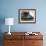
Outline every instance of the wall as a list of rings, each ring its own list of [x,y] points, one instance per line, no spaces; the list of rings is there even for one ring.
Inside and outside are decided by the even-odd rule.
[[[15,23],[14,26],[11,26],[11,31],[14,32],[15,31],[16,32],[20,31],[21,32],[29,31],[32,32],[30,31],[35,32],[36,31],[41,32],[45,35],[46,35],[45,31],[46,33],[46,1],[44,0],[0,0],[0,18],[2,18],[13,17],[15,19]],[[18,9],[22,9],[20,8],[33,9],[33,8],[36,9],[36,24],[19,24],[18,21],[18,17],[19,13],[18,15]],[[8,26],[7,26],[3,23],[4,24],[0,24],[0,32],[8,32]],[[45,46],[46,42],[44,40],[45,44],[44,44]],[[45,38],[45,40],[46,40],[46,39]]]
[[[46,31],[46,27],[45,29],[46,25],[45,27],[46,21],[45,22],[46,17],[45,14],[46,16],[46,5],[45,7],[46,1],[44,0],[45,1],[37,0],[1,0],[1,12],[0,16],[5,17],[5,18],[8,17],[13,17],[15,20],[15,24],[16,25],[12,26],[11,31],[36,31],[45,32]],[[18,15],[18,9],[22,9],[21,8],[34,9],[32,8],[36,9],[36,24],[19,24],[18,21],[18,17],[19,13]],[[2,25],[2,29],[1,27],[2,32],[9,31],[7,29],[9,28],[5,25]]]
[[[13,17],[15,20],[15,25],[10,29],[13,31],[39,31],[43,32],[46,31],[46,27],[45,29],[46,25],[45,27],[46,21],[45,22],[46,17],[45,14],[46,16],[46,5],[45,7],[46,1],[44,0],[45,1],[37,0],[18,0],[20,1],[16,0],[1,0],[1,12],[0,16],[4,17],[3,16],[6,18],[7,17]],[[19,7],[20,9],[23,8],[34,9],[32,8],[36,9],[36,24],[19,24],[18,21],[18,14],[19,16],[18,11]],[[5,25],[3,25],[1,30],[3,31],[1,32],[9,31],[6,29],[9,28]],[[7,27],[8,28],[6,28],[6,27]],[[13,28],[14,28],[14,29],[13,30]]]

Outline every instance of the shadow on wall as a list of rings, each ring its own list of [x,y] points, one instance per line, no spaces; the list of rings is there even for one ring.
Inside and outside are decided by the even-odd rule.
[[[5,22],[5,17],[4,16],[0,16],[0,46],[3,46],[3,35],[4,33],[2,31],[2,26]]]

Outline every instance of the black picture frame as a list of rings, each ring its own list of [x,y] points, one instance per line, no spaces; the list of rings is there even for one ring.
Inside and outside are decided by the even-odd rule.
[[[18,16],[19,20],[19,23],[36,23],[36,9],[19,9],[19,13],[18,11],[19,15]]]

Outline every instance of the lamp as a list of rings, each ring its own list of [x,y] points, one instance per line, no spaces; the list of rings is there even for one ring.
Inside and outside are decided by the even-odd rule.
[[[14,25],[14,18],[5,18],[5,25],[9,25],[9,30],[8,34],[11,35],[10,30],[10,25]]]

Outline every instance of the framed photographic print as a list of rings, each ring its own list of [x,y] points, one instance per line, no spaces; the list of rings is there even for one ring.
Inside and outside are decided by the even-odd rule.
[[[36,9],[19,9],[19,23],[36,23]]]

